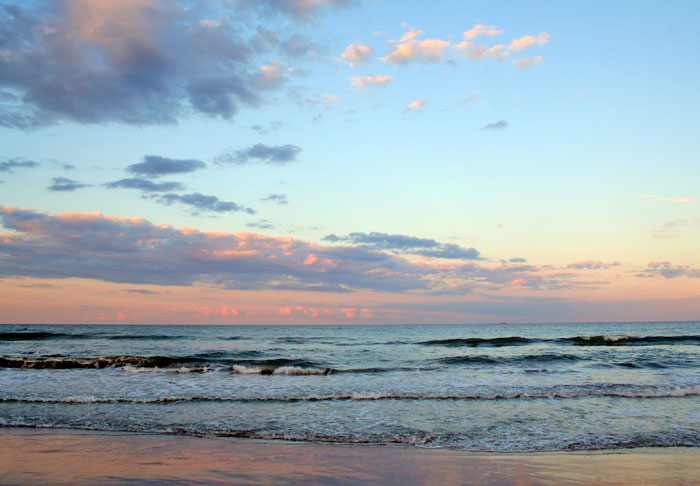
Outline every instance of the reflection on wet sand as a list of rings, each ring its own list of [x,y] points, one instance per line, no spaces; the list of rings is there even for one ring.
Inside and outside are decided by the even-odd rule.
[[[652,486],[693,484],[700,476],[700,449],[648,449],[622,452],[503,454],[421,449],[412,447],[327,445],[164,436],[127,435],[82,432],[0,428],[0,484],[104,485],[109,484],[174,484],[309,485],[390,484],[413,485],[435,484],[506,485],[569,485],[580,484]]]

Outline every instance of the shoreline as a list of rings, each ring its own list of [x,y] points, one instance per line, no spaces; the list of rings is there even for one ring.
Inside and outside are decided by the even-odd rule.
[[[700,477],[700,448],[654,448],[589,451],[521,452],[481,452],[422,448],[413,446],[368,444],[333,444],[230,438],[214,438],[46,428],[0,427],[0,485],[48,484],[94,485],[149,484],[209,484],[284,485],[307,484],[349,485],[358,484],[465,484],[498,486],[521,485],[679,485],[695,484]]]

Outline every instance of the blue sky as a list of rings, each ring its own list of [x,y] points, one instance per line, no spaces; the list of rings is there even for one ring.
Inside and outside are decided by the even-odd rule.
[[[557,305],[578,309],[568,320],[694,319],[700,309],[696,244],[700,235],[698,141],[697,132],[700,16],[695,2],[510,2],[506,3],[270,0],[207,2],[132,0],[122,2],[67,0],[54,2],[0,2],[0,191],[5,209],[2,286],[15,296],[12,315],[25,320],[159,322],[167,318],[189,322],[304,323],[313,313],[286,314],[279,309],[314,309],[322,322],[475,322],[561,319]],[[239,265],[263,265],[262,261],[237,262],[224,277],[197,259],[177,289],[140,277],[91,272],[84,252],[107,219],[74,228],[73,237],[88,246],[62,247],[47,223],[29,229],[16,222],[20,211],[62,224],[79,213],[100,212],[100,218],[141,218],[151,224],[233,235],[247,231],[301,245],[297,259],[260,280],[232,277]],[[393,259],[394,287],[367,282],[351,271],[314,280],[302,271],[305,250],[320,267],[322,252],[358,251]],[[105,247],[90,268],[112,268],[117,256]],[[479,260],[447,257],[445,248],[479,251]],[[211,309],[237,308],[237,315],[198,312],[205,294]],[[52,303],[46,314],[27,311],[36,298]],[[454,265],[480,265],[483,276],[461,274]],[[155,285],[150,294],[127,292],[134,284]],[[158,159],[176,168],[159,173],[149,165]],[[259,257],[271,257],[269,247],[255,247]],[[352,233],[375,235],[373,240],[347,238]],[[507,268],[513,258],[529,268]],[[138,164],[150,167],[148,174],[129,167]],[[653,297],[653,310],[637,310]],[[163,259],[178,254],[163,246]],[[339,309],[358,309],[350,319]],[[44,253],[53,255],[54,264],[43,262]]]

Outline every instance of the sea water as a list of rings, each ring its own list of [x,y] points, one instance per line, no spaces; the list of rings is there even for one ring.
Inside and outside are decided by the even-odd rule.
[[[587,450],[650,447],[700,446],[700,322],[659,323],[343,326],[172,326],[0,325],[0,426],[41,427],[339,443],[408,444],[421,447],[487,451],[534,451]]]

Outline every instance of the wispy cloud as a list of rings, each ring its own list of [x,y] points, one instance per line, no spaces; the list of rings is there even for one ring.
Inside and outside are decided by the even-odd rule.
[[[271,202],[281,205],[285,205],[288,204],[287,194],[270,194],[266,197],[261,199],[262,201]]]
[[[543,45],[549,42],[551,35],[545,32],[543,32],[536,36],[528,35],[519,38],[513,39],[508,48],[512,51],[521,51],[533,45]]]
[[[83,188],[91,186],[90,184],[81,183],[77,181],[68,178],[62,177],[56,177],[51,179],[51,183],[46,190],[53,192],[71,192]]]
[[[164,175],[168,175],[186,173],[190,173],[206,167],[205,163],[201,161],[192,159],[174,159],[153,155],[145,155],[142,162],[127,166],[126,170],[134,174],[151,177],[159,177]]]
[[[531,58],[513,59],[511,63],[519,69],[526,69],[534,67],[540,64],[543,60],[543,56],[535,56]]]
[[[652,200],[666,203],[685,204],[692,202],[694,198],[688,197],[674,198],[661,196],[651,194],[653,195],[644,195],[639,199],[648,200]]]
[[[283,145],[275,146],[258,143],[247,148],[238,150],[230,149],[219,155],[215,160],[217,164],[226,164],[241,165],[255,161],[266,164],[273,165],[284,165],[297,159],[302,150],[300,147],[293,145]]]
[[[503,120],[492,123],[486,125],[481,128],[482,131],[499,131],[507,129],[509,127],[509,123],[506,121]]]
[[[369,86],[384,86],[393,81],[394,77],[389,75],[380,75],[371,75],[360,77],[354,76],[349,78],[353,87],[359,89]]]
[[[167,193],[155,196],[152,196],[155,201],[162,204],[169,205],[176,203],[192,207],[196,210],[193,214],[198,214],[201,212],[215,212],[219,213],[230,212],[244,212],[250,214],[256,214],[255,210],[241,205],[234,202],[220,200],[217,196],[198,193],[182,194]]]
[[[594,260],[587,260],[583,261],[572,263],[565,266],[565,268],[584,269],[593,270],[602,269],[606,269],[617,266],[622,264],[618,261],[609,262],[605,262]]]
[[[35,161],[18,158],[14,158],[0,162],[0,172],[12,172],[16,169],[35,168],[39,166],[39,163]]]
[[[680,277],[695,278],[700,278],[700,270],[687,265],[675,265],[668,261],[661,262],[650,262],[646,268],[637,274],[638,277],[650,277],[661,276],[667,279],[672,279]]]
[[[343,236],[338,236],[333,234],[325,236],[323,241],[336,242],[349,242],[363,247],[381,250],[394,250],[407,253],[429,257],[453,259],[479,259],[479,252],[473,248],[464,248],[455,244],[445,243],[440,243],[433,239],[415,237],[406,235],[375,232],[368,233],[356,232]]]
[[[163,182],[157,183],[147,179],[135,178],[126,178],[102,184],[109,189],[134,189],[146,192],[167,192],[184,190],[185,189],[184,185],[179,182]]]
[[[423,99],[422,99],[411,102],[404,110],[404,112],[409,112],[414,111],[426,105],[427,101]]]

